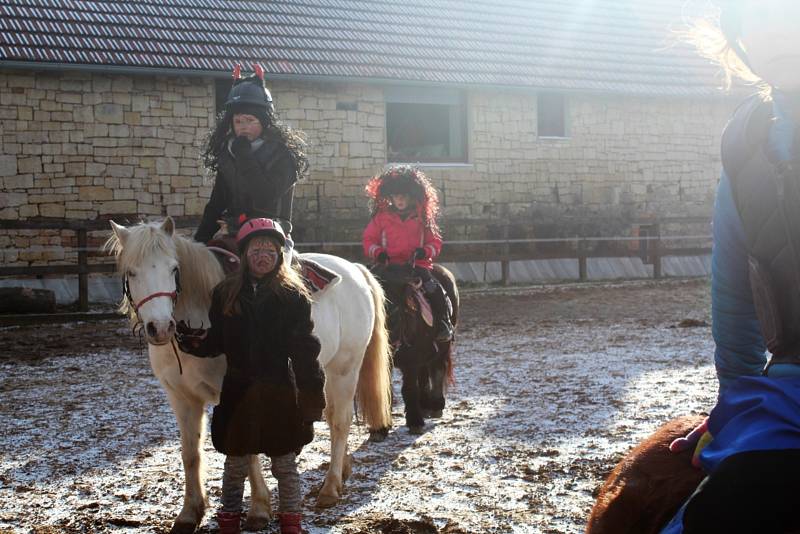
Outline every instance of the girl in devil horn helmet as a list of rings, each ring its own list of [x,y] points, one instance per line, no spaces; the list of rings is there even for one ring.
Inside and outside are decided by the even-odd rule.
[[[372,218],[363,233],[363,247],[365,255],[373,262],[399,264],[413,260],[415,273],[421,278],[426,295],[436,316],[436,341],[452,340],[453,332],[445,290],[432,274],[433,260],[441,251],[442,241],[436,220],[438,213],[438,194],[421,169],[410,166],[392,166],[383,173],[372,178],[365,188],[371,203]]]
[[[241,68],[238,64],[233,71],[233,84],[216,124],[208,139],[203,156],[205,166],[216,174],[215,183],[200,224],[194,237],[199,242],[207,243],[220,228],[220,221],[225,221],[230,235],[235,235],[242,223],[248,219],[263,217],[278,220],[287,233],[287,248],[291,250],[291,220],[295,183],[304,177],[308,168],[304,136],[302,132],[291,129],[277,120],[271,95],[264,83],[264,71],[260,65],[253,65],[255,73],[246,77],[241,77]]]

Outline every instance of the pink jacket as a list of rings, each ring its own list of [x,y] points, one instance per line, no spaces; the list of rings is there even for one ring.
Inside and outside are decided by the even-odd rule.
[[[422,247],[428,255],[424,259],[415,261],[415,265],[429,270],[433,267],[433,259],[437,257],[441,250],[442,242],[441,238],[429,228],[424,227],[423,222],[416,213],[411,213],[404,221],[396,211],[390,209],[381,211],[374,216],[367,226],[363,234],[363,247],[365,255],[374,262],[380,253],[385,251],[389,257],[389,263],[398,264],[408,262],[416,249]]]

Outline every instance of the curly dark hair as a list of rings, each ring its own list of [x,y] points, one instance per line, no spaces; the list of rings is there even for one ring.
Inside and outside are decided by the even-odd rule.
[[[416,201],[418,214],[428,228],[439,234],[437,219],[439,212],[439,203],[437,191],[422,170],[414,166],[408,165],[393,165],[380,174],[373,177],[364,188],[370,200],[370,209],[372,217],[381,211],[389,208],[391,195],[400,193],[407,194]]]
[[[276,140],[286,147],[293,159],[297,173],[298,179],[306,178],[309,164],[306,152],[307,146],[305,135],[302,131],[293,129],[281,122],[272,111],[258,117],[263,130],[261,137],[267,141]],[[223,110],[218,114],[215,128],[208,136],[204,144],[203,159],[204,165],[216,174],[219,169],[219,159],[227,148],[227,142],[233,132],[232,121],[234,113],[229,110]]]

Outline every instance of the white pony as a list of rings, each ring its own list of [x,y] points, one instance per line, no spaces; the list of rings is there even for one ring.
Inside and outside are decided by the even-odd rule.
[[[205,434],[205,408],[210,403],[217,403],[226,366],[224,356],[211,359],[198,358],[179,351],[172,339],[177,321],[183,320],[194,326],[209,325],[208,312],[212,290],[224,275],[215,256],[203,245],[175,234],[173,220],[169,217],[162,223],[142,223],[128,228],[111,222],[113,233],[106,245],[116,256],[117,268],[123,277],[125,290],[122,307],[143,328],[148,344],[151,367],[164,388],[180,428],[182,457],[185,475],[184,505],[173,526],[173,532],[193,532],[202,520],[206,505],[200,444]],[[306,254],[312,259],[338,274],[339,278],[313,296],[312,315],[315,324],[314,333],[321,341],[320,363],[325,372],[326,417],[331,437],[331,462],[317,500],[318,506],[332,506],[340,499],[343,482],[350,470],[347,442],[355,397],[373,436],[384,434],[391,424],[390,350],[387,337],[381,286],[366,268],[334,256],[319,254]],[[258,460],[254,455],[249,472],[252,500],[246,523],[247,529],[263,529],[272,515],[269,491],[264,481]]]

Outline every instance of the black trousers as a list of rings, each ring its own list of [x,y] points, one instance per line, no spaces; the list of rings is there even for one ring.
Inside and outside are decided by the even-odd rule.
[[[438,280],[432,274],[430,270],[421,267],[415,266],[414,269],[415,274],[421,279],[423,285],[423,289],[430,304],[433,312],[437,318],[445,320],[449,322],[448,312],[448,308],[446,300],[447,296],[444,289]]]
[[[715,472],[704,480],[686,506],[683,524],[685,534],[769,534],[800,533],[800,449],[787,450],[753,451],[736,454],[723,461]]]

